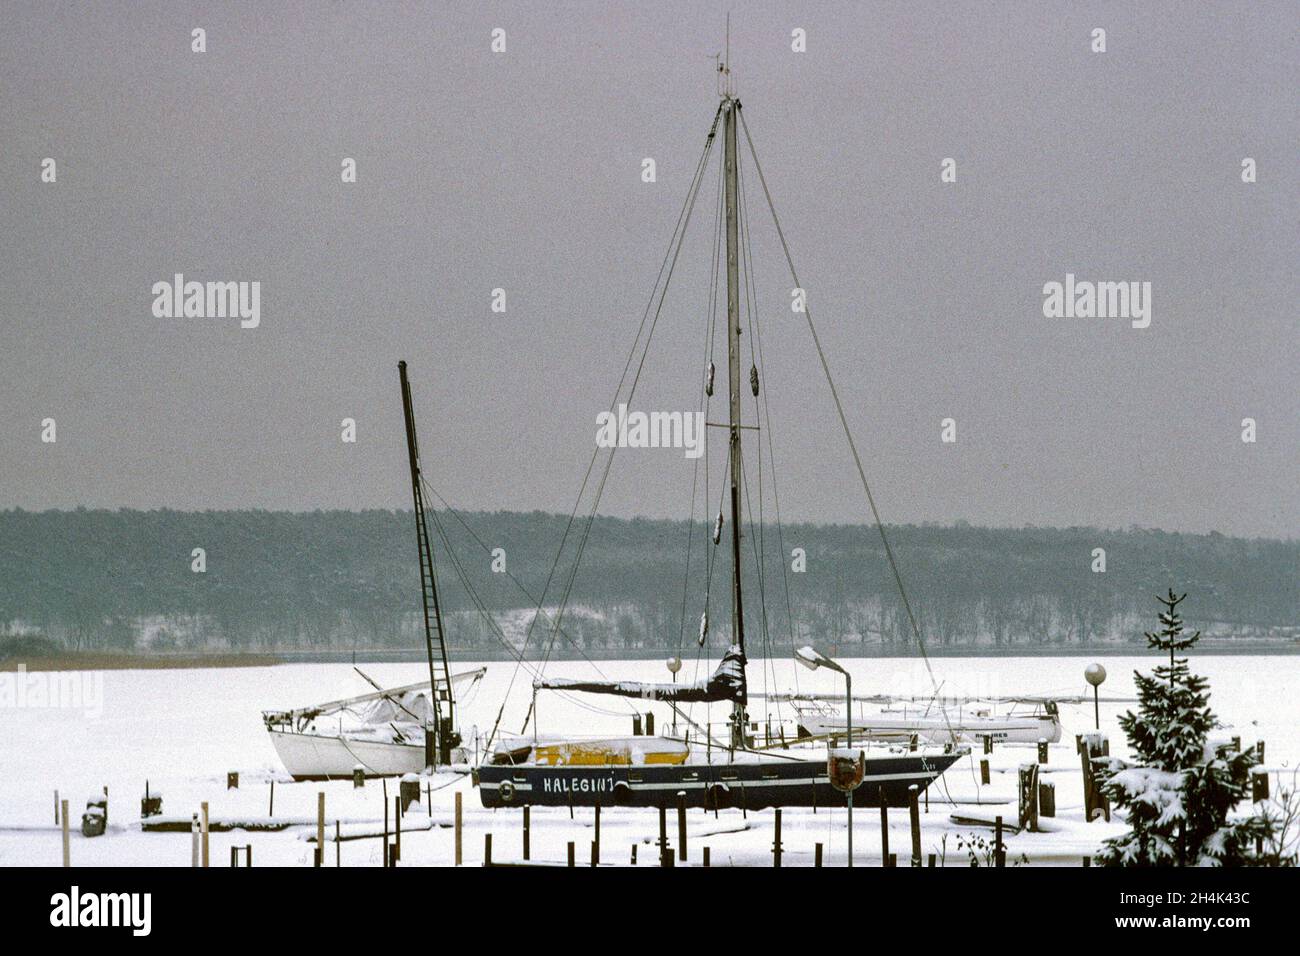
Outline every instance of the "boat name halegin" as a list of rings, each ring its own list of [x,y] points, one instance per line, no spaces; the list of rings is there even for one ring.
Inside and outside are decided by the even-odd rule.
[[[176,273],[172,282],[160,281],[153,284],[151,291],[155,297],[152,309],[153,315],[158,318],[214,318],[239,317],[241,329],[256,329],[260,323],[260,281],[185,281],[183,274]]]
[[[619,404],[617,412],[603,411],[597,415],[596,445],[601,448],[627,447],[634,448],[658,448],[662,447],[683,448],[687,459],[697,459],[703,453],[704,417],[703,412],[629,412],[626,404]]]

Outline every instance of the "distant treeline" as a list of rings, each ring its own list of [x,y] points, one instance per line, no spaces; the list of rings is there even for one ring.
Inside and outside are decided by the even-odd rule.
[[[412,512],[112,511],[78,509],[70,512],[0,511],[0,644],[22,640],[74,650],[221,651],[416,647],[422,642],[414,521]],[[1191,594],[1184,606],[1192,626],[1233,639],[1286,638],[1300,634],[1300,543],[1142,530],[995,528],[895,526],[888,530],[920,629],[933,647],[1063,645],[1136,640],[1153,625],[1153,596],[1171,587]],[[679,521],[597,518],[590,529],[577,575],[568,581],[583,524],[579,521],[551,580],[545,604],[553,609],[568,595],[558,654],[568,642],[592,655],[695,647],[707,594],[710,644],[719,649],[729,637],[730,565],[729,528],[716,548],[706,526]],[[743,540],[748,646],[788,649],[791,639],[909,651],[914,642],[877,532],[868,526],[802,525],[756,529]],[[435,535],[440,586],[451,646],[459,651],[493,650],[499,641],[480,608],[518,645],[550,572],[568,516],[540,513],[466,513],[437,513],[452,554]],[[529,647],[543,646],[547,629],[537,626]]]

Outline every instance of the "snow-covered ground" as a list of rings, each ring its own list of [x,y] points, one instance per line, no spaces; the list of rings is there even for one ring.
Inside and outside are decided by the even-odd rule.
[[[0,865],[59,864],[62,846],[54,815],[54,790],[69,799],[73,828],[71,854],[73,865],[190,865],[188,833],[143,833],[139,826],[139,802],[146,781],[163,795],[163,818],[188,818],[206,799],[212,821],[254,821],[267,818],[274,786],[274,818],[295,824],[280,832],[213,832],[211,865],[229,865],[229,846],[252,844],[255,866],[311,864],[318,792],[326,794],[327,864],[379,866],[384,808],[379,780],[354,790],[351,783],[291,783],[279,764],[262,726],[260,712],[344,697],[370,690],[347,664],[303,664],[260,667],[12,676],[0,703],[4,727],[0,757]],[[1290,771],[1300,763],[1300,656],[1223,656],[1195,655],[1192,669],[1211,678],[1213,709],[1245,744],[1266,740],[1268,766]],[[453,856],[452,811],[455,792],[463,794],[465,865],[481,863],[486,832],[493,834],[493,860],[518,860],[523,846],[519,810],[484,811],[468,777],[446,773],[421,782],[433,792],[404,818],[403,865],[451,864]],[[990,786],[979,786],[979,748],[940,778],[921,817],[923,854],[938,853],[947,865],[970,865],[957,840],[993,833],[950,820],[952,814],[1016,820],[1017,766],[1035,759],[1033,746],[997,746]],[[1040,772],[1056,785],[1057,817],[1042,820],[1044,832],[1007,836],[1008,862],[1075,865],[1121,825],[1083,822],[1081,773],[1072,735],[1092,729],[1091,703],[1062,707],[1065,734]],[[1092,658],[943,658],[933,664],[944,695],[1079,694],[1089,691],[1082,672]],[[688,863],[699,864],[703,847],[710,847],[712,865],[772,865],[773,812],[688,812]],[[628,734],[633,709],[654,709],[660,728],[672,722],[668,708],[612,698],[544,695],[538,705],[542,731]],[[460,722],[466,737],[489,730],[514,675],[501,727],[515,733],[528,706],[531,675],[509,663],[492,663],[484,680],[461,705]],[[846,846],[845,809],[783,812],[784,865],[811,865],[816,843],[824,845],[825,865],[844,865]],[[532,860],[563,862],[573,841],[579,866],[589,862],[594,820],[593,810],[533,808]],[[627,866],[635,843],[638,865],[656,865],[657,812],[606,808],[601,819],[602,862]],[[932,690],[922,662],[910,659],[841,660],[853,673],[855,693],[924,694]],[[833,693],[844,689],[834,673],[799,670],[790,660],[750,661],[750,693],[794,690]],[[880,812],[860,809],[855,814],[855,860],[860,865],[880,865]],[[1102,694],[1132,697],[1132,669],[1154,667],[1156,655],[1102,659],[1109,673]],[[109,788],[109,833],[85,839],[77,827],[86,798]],[[607,661],[594,666],[611,678],[669,680],[663,661]],[[428,672],[419,664],[362,664],[366,673],[389,686],[418,680]],[[890,848],[906,866],[911,844],[905,810],[890,813]],[[1125,750],[1116,719],[1125,706],[1102,704],[1102,726],[1118,756]],[[593,677],[593,664],[566,662],[548,666],[549,676]],[[679,680],[706,675],[715,661],[687,661]],[[239,789],[226,790],[228,771],[240,772]],[[675,813],[669,812],[669,842],[677,844]],[[750,714],[761,721],[765,702],[754,700]],[[725,721],[724,705],[713,705],[712,720]],[[336,846],[332,838],[336,819],[345,840]],[[697,704],[692,718],[701,722],[705,708]],[[398,783],[388,782],[390,804]]]

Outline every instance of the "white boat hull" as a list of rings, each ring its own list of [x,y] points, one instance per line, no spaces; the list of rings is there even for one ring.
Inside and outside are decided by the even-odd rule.
[[[423,745],[377,742],[339,736],[325,736],[269,730],[271,741],[284,767],[295,780],[347,779],[352,777],[354,768],[360,764],[367,776],[398,776],[408,773],[421,773],[425,768],[425,754]]]

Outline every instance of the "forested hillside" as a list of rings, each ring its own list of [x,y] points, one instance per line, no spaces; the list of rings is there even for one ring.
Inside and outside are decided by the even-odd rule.
[[[413,514],[386,511],[306,513],[130,511],[0,512],[0,641],[44,639],[73,650],[221,651],[416,647],[421,641]],[[1300,543],[1146,531],[959,527],[895,526],[890,537],[922,629],[931,645],[1004,647],[1140,641],[1152,595],[1171,587],[1191,593],[1185,605],[1191,625],[1231,639],[1291,638],[1300,619]],[[707,589],[710,596],[710,643],[719,647],[729,632],[730,551],[727,537],[714,549],[703,526],[695,525],[688,583],[686,522],[599,518],[594,522],[569,596],[564,628],[569,640],[593,655],[694,646]],[[794,525],[745,538],[747,627],[754,648],[764,639],[758,597],[765,597],[769,639],[783,649],[795,637],[838,645],[910,650],[906,621],[875,530],[867,527]],[[458,564],[487,610],[514,643],[522,639],[533,597],[541,595],[567,517],[540,513],[471,513],[462,516],[474,536],[449,513],[438,513],[456,562],[439,543],[438,566],[451,643],[461,651],[497,649],[498,638],[479,614],[456,569]],[[561,603],[574,550],[569,547],[553,578],[546,604]],[[1106,571],[1093,571],[1103,548]],[[755,556],[760,547],[766,558],[761,574]]]

